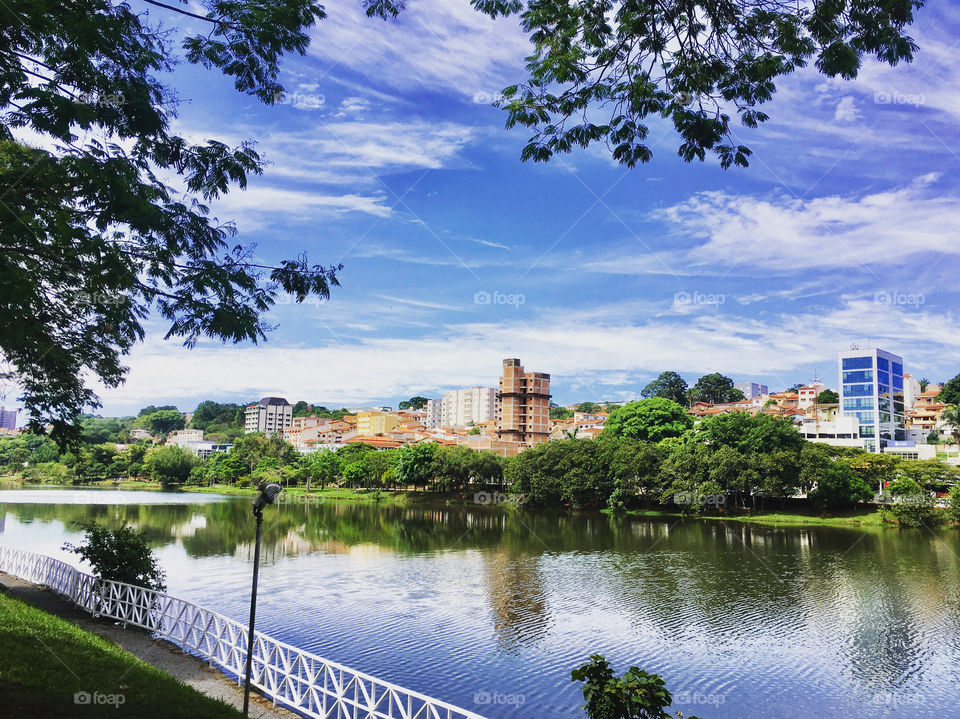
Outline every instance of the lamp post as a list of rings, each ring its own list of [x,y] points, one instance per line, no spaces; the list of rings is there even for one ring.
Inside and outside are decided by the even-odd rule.
[[[248,717],[249,699],[251,677],[257,590],[262,526],[263,517],[262,512],[266,506],[274,503],[281,490],[281,485],[274,483],[270,483],[261,486],[260,491],[253,503],[253,511],[256,521],[256,534],[251,599],[245,672],[245,686],[244,691],[243,714]]]

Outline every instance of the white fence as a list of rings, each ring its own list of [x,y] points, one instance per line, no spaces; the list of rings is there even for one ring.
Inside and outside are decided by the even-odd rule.
[[[0,570],[28,581],[46,586],[71,599],[76,605],[93,614],[142,627],[221,668],[239,681],[245,670],[247,646],[247,627],[222,615],[173,596],[123,583],[101,580],[53,558],[8,547],[0,547]],[[251,684],[272,700],[306,716],[321,719],[484,719],[480,715],[375,678],[283,643],[259,632],[255,632]]]

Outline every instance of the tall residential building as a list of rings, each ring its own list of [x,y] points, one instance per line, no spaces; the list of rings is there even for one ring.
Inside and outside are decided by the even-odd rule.
[[[443,422],[442,399],[429,399],[424,407],[426,414],[424,425],[429,429],[436,429],[443,426]]]
[[[378,435],[383,435],[398,426],[400,418],[396,415],[380,411],[362,411],[357,413],[357,435],[361,437],[370,437]]]
[[[752,382],[740,382],[734,384],[734,388],[738,389],[742,391],[746,399],[751,399],[769,394],[768,390],[768,386]]]
[[[454,390],[446,393],[441,402],[442,427],[463,427],[479,424],[496,418],[497,392],[496,388],[476,387]]]
[[[277,397],[265,397],[257,403],[247,407],[245,413],[245,433],[261,432],[269,435],[281,433],[292,425],[293,415],[293,406],[285,398]]]
[[[498,437],[530,445],[542,443],[549,438],[549,392],[550,374],[536,372],[525,372],[518,358],[503,359],[503,372],[499,382],[497,424]]]
[[[4,407],[0,407],[0,429],[15,430],[16,426],[17,415],[19,411],[18,409],[11,409],[9,410]]]
[[[798,395],[798,408],[802,410],[808,409],[817,403],[817,399],[822,392],[827,388],[816,377],[812,384],[799,387],[797,391]]]
[[[877,348],[866,349],[853,349],[839,353],[840,391],[840,408],[844,414],[858,418],[860,435],[864,442],[864,448],[872,452],[880,452],[887,442],[905,439],[903,358]]]

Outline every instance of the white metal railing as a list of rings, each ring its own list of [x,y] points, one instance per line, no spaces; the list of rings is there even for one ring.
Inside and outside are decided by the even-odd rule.
[[[213,611],[167,594],[123,583],[99,579],[51,557],[0,545],[0,570],[28,581],[46,586],[72,600],[76,605],[93,614],[144,628],[219,667],[240,681],[245,670],[247,643],[247,627]],[[484,719],[475,713],[403,688],[304,651],[255,631],[251,684],[272,700],[307,716],[319,719]]]

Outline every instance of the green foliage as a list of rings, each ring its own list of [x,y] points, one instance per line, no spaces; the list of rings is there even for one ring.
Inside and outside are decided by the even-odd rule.
[[[435,474],[434,462],[438,447],[432,443],[419,443],[419,444],[400,447],[397,451],[395,470],[396,481],[403,485],[426,486]]]
[[[159,406],[149,405],[148,406],[140,410],[137,415],[138,418],[147,416],[159,411],[171,411],[180,412],[176,406],[168,405]]]
[[[549,419],[568,419],[574,417],[574,412],[564,407],[554,406],[549,409]]]
[[[301,400],[296,402],[293,406],[292,415],[294,417],[306,417],[312,415],[312,407],[306,402]]]
[[[88,415],[81,415],[78,419],[78,424],[81,432],[80,441],[89,444],[101,444],[107,442],[117,442],[127,423],[115,418],[105,418]]]
[[[222,404],[209,400],[200,403],[194,412],[189,425],[194,428],[203,430],[206,438],[212,441],[231,442],[243,433],[244,413],[244,407],[234,403],[226,403]]]
[[[146,427],[153,435],[165,435],[172,431],[184,428],[186,423],[185,417],[179,411],[175,410],[159,410],[144,416],[143,420]]]
[[[734,387],[733,380],[719,373],[713,373],[700,377],[690,392],[690,398],[692,402],[700,401],[713,404],[738,401],[744,399],[743,393]]]
[[[960,527],[960,483],[956,483],[950,488],[948,500],[948,514],[951,520],[958,524]]]
[[[660,675],[652,674],[633,666],[621,677],[616,677],[611,667],[602,655],[593,654],[586,663],[571,672],[572,681],[584,683],[581,689],[585,702],[584,708],[589,719],[668,719],[670,715],[665,710],[672,702],[672,697]]]
[[[417,410],[422,409],[427,405],[428,398],[421,396],[414,396],[408,400],[399,402],[398,409],[402,410],[415,409]]]
[[[615,436],[656,442],[669,437],[678,437],[693,426],[693,421],[681,405],[671,400],[658,397],[628,403],[614,410],[604,424],[604,434]]]
[[[942,422],[950,427],[951,435],[955,444],[960,445],[960,402],[946,407],[942,413],[940,418]],[[946,385],[943,390],[946,391]],[[941,396],[944,394],[941,391]]]
[[[835,390],[826,389],[821,391],[817,398],[817,404],[835,404],[839,403],[839,395]]]
[[[940,392],[937,397],[938,402],[951,405],[960,405],[960,373],[959,373],[943,385]]]
[[[647,398],[657,397],[670,400],[684,406],[688,405],[688,384],[678,373],[671,371],[663,371],[657,378],[646,385],[641,392],[642,397]]]
[[[831,509],[848,507],[860,501],[869,500],[874,494],[874,488],[866,480],[854,473],[848,464],[836,462],[828,445],[809,443],[804,446],[801,454],[802,466],[800,474],[800,484],[809,490],[809,496],[812,502]]]
[[[343,467],[343,462],[336,452],[329,450],[320,450],[306,457],[308,472],[308,490],[310,478],[320,484],[321,491],[328,484],[333,484],[340,475]]]
[[[15,21],[0,48],[0,179],[6,212],[20,221],[0,223],[0,284],[5,317],[0,329],[0,350],[13,367],[33,429],[39,433],[49,420],[57,442],[76,442],[80,433],[73,420],[87,406],[100,406],[96,394],[84,384],[87,377],[114,388],[126,375],[120,358],[145,336],[144,321],[154,312],[169,323],[167,336],[180,338],[191,347],[204,335],[231,342],[263,340],[269,327],[265,317],[282,291],[301,303],[309,296],[328,297],[338,269],[309,265],[304,256],[263,268],[248,249],[229,240],[237,230],[211,216],[207,204],[262,172],[263,163],[248,141],[233,148],[215,138],[196,143],[171,131],[177,100],[162,78],[181,61],[216,69],[231,78],[236,89],[270,105],[282,98],[279,61],[286,52],[303,53],[308,45],[307,30],[325,14],[314,0],[216,2],[191,18],[197,34],[183,38],[176,49],[175,27],[160,16],[184,11],[175,3],[153,3],[150,14],[124,3],[88,0],[62,4],[12,0],[4,12]]]
[[[940,518],[935,508],[935,501],[932,495],[912,479],[900,478],[889,485],[887,489],[893,498],[893,503],[889,509],[901,527],[920,528],[930,528],[939,525]]]
[[[605,506],[614,487],[611,479],[602,464],[603,447],[593,440],[573,439],[551,441],[537,445],[522,452],[507,465],[505,477],[512,492],[525,495],[531,505],[567,504],[573,507]]]
[[[576,412],[588,414],[595,414],[601,411],[602,407],[598,403],[586,401],[581,403],[576,406]]]
[[[186,483],[194,467],[199,463],[199,459],[186,449],[175,445],[159,446],[148,451],[144,460],[144,469],[151,478],[160,481],[162,486],[166,488]]]
[[[130,526],[124,521],[120,527],[111,530],[92,522],[78,524],[84,531],[85,539],[81,545],[65,544],[62,548],[78,555],[92,566],[95,575],[101,579],[121,582],[159,591],[165,591],[165,576],[159,565],[159,561],[150,548],[144,534]]]

